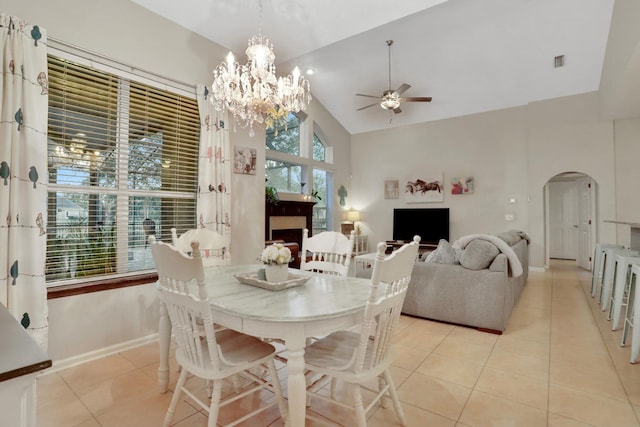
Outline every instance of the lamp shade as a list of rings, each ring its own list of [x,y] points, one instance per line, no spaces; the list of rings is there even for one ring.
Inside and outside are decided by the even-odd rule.
[[[360,212],[352,210],[346,212],[345,219],[348,221],[354,222],[356,221],[360,221]]]

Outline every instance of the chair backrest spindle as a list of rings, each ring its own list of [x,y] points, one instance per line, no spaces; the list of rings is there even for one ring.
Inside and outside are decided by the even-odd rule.
[[[412,241],[385,258],[386,243],[382,242],[378,244],[372,275],[370,292],[364,315],[364,321],[360,336],[360,340],[354,359],[356,372],[366,369],[370,369],[384,360],[389,356],[393,335],[398,323],[415,261],[418,252],[420,237],[416,235]]]
[[[348,273],[354,246],[355,233],[353,230],[348,239],[344,234],[333,231],[327,231],[319,233],[311,237],[308,236],[309,230],[304,228],[303,233],[300,270],[320,272],[324,274],[343,276],[347,276]]]

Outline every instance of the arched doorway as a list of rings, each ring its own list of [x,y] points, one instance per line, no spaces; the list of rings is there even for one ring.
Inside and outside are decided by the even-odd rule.
[[[562,259],[575,261],[577,266],[591,271],[591,259],[595,236],[597,234],[595,217],[596,207],[596,182],[589,176],[579,172],[565,172],[557,175],[548,180],[544,187],[545,213],[545,263],[548,267],[550,259]]]

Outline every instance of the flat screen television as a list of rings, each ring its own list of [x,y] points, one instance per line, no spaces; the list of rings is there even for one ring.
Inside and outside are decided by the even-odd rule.
[[[398,241],[411,241],[415,235],[420,235],[422,244],[432,244],[437,245],[440,239],[449,240],[449,208],[408,208],[406,209],[394,209],[393,222],[393,240]]]

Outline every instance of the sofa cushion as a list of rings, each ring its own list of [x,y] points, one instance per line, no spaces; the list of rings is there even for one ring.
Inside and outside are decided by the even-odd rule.
[[[486,269],[500,252],[497,246],[488,241],[480,239],[475,239],[468,243],[460,256],[460,264],[467,269],[476,270]]]
[[[502,272],[507,271],[508,265],[508,263],[506,255],[502,253],[499,253],[494,259],[489,266],[489,270],[493,272]]]
[[[426,259],[426,262],[431,262],[443,264],[459,264],[459,249],[453,248],[449,242],[445,239],[441,239],[436,249],[429,254]]]

